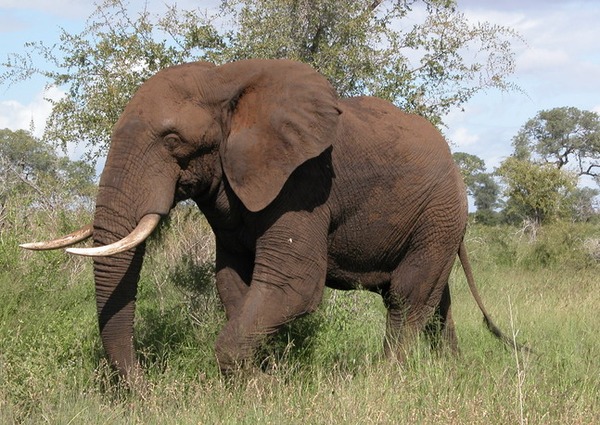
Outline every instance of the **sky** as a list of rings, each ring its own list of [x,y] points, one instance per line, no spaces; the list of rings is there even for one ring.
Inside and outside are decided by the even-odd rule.
[[[504,92],[490,90],[476,95],[459,110],[454,110],[443,119],[447,126],[444,131],[454,151],[468,152],[484,159],[490,172],[512,153],[511,140],[528,119],[533,118],[539,111],[564,106],[571,106],[600,113],[600,0],[458,0],[458,8],[472,22],[483,21],[510,27],[518,31],[525,41],[512,44],[516,55],[516,72],[509,78],[523,90]],[[9,53],[25,53],[24,43],[43,40],[50,46],[59,41],[60,27],[72,33],[79,33],[85,26],[86,20],[94,10],[93,3],[75,0],[0,0],[0,62],[4,62]],[[43,80],[35,78],[26,82],[0,86],[0,128],[21,129],[33,129],[36,135],[40,135],[51,107],[44,97],[56,98],[64,93],[58,88],[46,88]],[[180,0],[176,3],[180,9],[191,9],[199,6],[208,8],[220,3],[216,0],[200,1]],[[163,11],[166,0],[129,0],[134,8],[146,3],[151,12]]]

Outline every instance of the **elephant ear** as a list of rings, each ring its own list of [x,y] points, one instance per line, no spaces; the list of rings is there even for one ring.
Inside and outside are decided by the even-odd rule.
[[[335,135],[338,118],[340,111],[337,107],[337,97],[334,90],[324,77],[307,65],[287,60],[247,60],[221,66],[222,77],[231,84],[239,83],[238,89],[233,91],[230,104],[230,134],[221,146],[221,158],[223,169],[233,190],[248,210],[255,212],[263,209],[274,200],[293,171],[306,161],[319,155],[330,146]]]

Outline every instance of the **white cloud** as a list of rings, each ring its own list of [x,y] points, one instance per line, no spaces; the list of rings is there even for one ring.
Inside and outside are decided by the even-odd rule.
[[[84,2],[77,0],[56,0],[52,1],[30,0],[0,0],[0,9],[7,11],[13,10],[47,14],[51,16],[72,19],[84,19],[96,9],[95,2]]]
[[[568,0],[530,0],[526,1],[520,0],[504,0],[500,1],[496,0],[459,0],[458,3],[459,8],[466,8],[478,10],[481,9],[489,9],[513,11],[516,10],[538,10],[541,8],[557,7],[569,2]],[[583,0],[583,2],[590,2],[596,0]]]
[[[85,20],[93,13],[102,2],[87,2],[79,0],[55,0],[51,1],[33,0],[0,0],[0,10],[4,16],[15,11],[25,11],[42,14],[47,16],[66,19]],[[152,13],[157,13],[164,12],[169,4],[175,2],[166,2],[163,0],[131,0],[124,2],[126,9],[132,14],[131,17],[135,17],[135,13],[138,13],[146,9]],[[177,2],[177,6],[179,10],[191,10],[195,9],[217,11],[221,0],[204,0],[200,6],[196,0],[182,0]],[[4,21],[0,17],[0,22]],[[0,33],[3,29],[4,28],[0,28]]]
[[[591,64],[584,62],[591,57],[597,57],[598,23],[600,19],[600,7],[592,2],[556,1],[545,6],[537,4],[534,9],[535,2],[528,2],[530,7],[524,9],[513,5],[509,11],[499,4],[504,2],[478,2],[477,7],[472,2],[464,1],[458,5],[466,8],[466,15],[473,22],[489,22],[513,28],[524,38],[526,44],[512,43],[517,55],[517,74],[535,75],[539,79],[541,73],[563,74],[567,76],[584,67],[589,70]],[[596,78],[589,72],[587,77],[583,74],[574,76],[573,80]]]
[[[449,137],[451,142],[460,148],[463,148],[474,145],[480,141],[479,135],[471,132],[468,128],[464,127],[458,127],[453,131]]]
[[[50,88],[37,94],[29,104],[23,104],[15,100],[0,101],[0,129],[7,128],[14,131],[22,129],[27,130],[33,130],[33,134],[37,137],[41,137],[44,132],[46,121],[52,111],[52,106],[48,99],[57,100],[65,96],[65,92],[55,87]],[[61,155],[66,154],[70,159],[78,160],[83,157],[87,149],[84,143],[67,143],[66,151],[59,151]],[[97,175],[103,167],[104,160],[102,157],[97,166]]]
[[[467,106],[472,111],[459,120],[447,120],[450,135],[462,127],[469,129],[468,133],[479,135],[479,142],[467,146],[465,150],[484,157],[489,165],[511,150],[510,141],[521,125],[538,111],[558,106],[573,106],[588,109],[596,105],[598,110],[600,64],[598,48],[600,13],[600,5],[597,1],[576,0],[548,1],[534,0],[530,2],[479,0],[460,0],[459,5],[471,22],[488,22],[513,28],[524,38],[524,43],[515,42],[511,43],[516,55],[516,72],[510,79],[520,86],[524,93],[501,94],[491,91],[472,100]]]
[[[33,134],[39,137],[43,134],[45,123],[51,111],[52,107],[50,103],[47,99],[59,100],[65,93],[56,87],[51,87],[37,94],[31,102],[25,105],[15,100],[8,100],[0,101],[0,128],[8,128],[12,130],[24,129],[29,130],[33,129]]]
[[[553,68],[561,68],[566,65],[569,65],[572,61],[567,52],[560,49],[551,49],[542,47],[538,47],[525,50],[518,60],[518,64],[520,72],[535,72],[541,69],[546,70]]]

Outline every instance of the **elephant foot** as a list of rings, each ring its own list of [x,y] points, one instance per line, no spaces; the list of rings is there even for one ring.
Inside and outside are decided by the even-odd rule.
[[[280,379],[275,374],[264,372],[261,368],[254,366],[247,362],[243,367],[241,366],[235,369],[221,370],[222,374],[222,379],[226,386],[240,389],[255,394],[268,394],[280,383]]]
[[[221,336],[217,339],[216,354],[217,360],[222,377],[227,381],[232,382],[245,378],[254,376],[257,369],[253,361],[253,357],[250,350],[241,351],[236,349],[235,345],[230,345],[225,343],[228,338]]]
[[[263,334],[253,335],[249,332],[245,332],[241,331],[241,327],[234,321],[229,321],[220,333],[217,339],[215,348],[217,360],[222,375],[227,378],[233,375],[245,375],[255,369],[255,356],[257,347],[261,345],[267,336]]]
[[[103,392],[118,394],[132,394],[139,398],[145,399],[147,395],[151,392],[153,388],[152,384],[148,381],[140,366],[133,369],[124,374],[104,362],[97,370],[97,383]]]
[[[269,374],[255,368],[252,374],[246,375],[246,379],[242,382],[246,382],[246,391],[250,394],[257,395],[255,394],[264,395],[272,394],[277,391],[281,382],[280,378],[275,375]]]
[[[127,387],[129,391],[142,398],[145,399],[148,394],[152,391],[153,386],[147,379],[142,369],[138,366],[127,376],[124,382]]]

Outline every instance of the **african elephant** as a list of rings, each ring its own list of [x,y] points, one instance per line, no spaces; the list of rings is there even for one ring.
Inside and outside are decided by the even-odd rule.
[[[138,89],[114,127],[110,149],[100,183],[93,225],[55,241],[22,245],[29,249],[61,248],[93,235],[94,248],[68,248],[74,254],[93,256],[97,309],[101,339],[110,362],[125,378],[141,373],[133,348],[133,322],[137,288],[146,238],[179,200],[193,199],[206,217],[216,236],[216,284],[228,319],[215,344],[219,369],[228,374],[251,358],[263,336],[274,332],[282,325],[318,307],[325,286],[345,290],[361,288],[381,294],[387,310],[387,327],[383,349],[388,356],[402,358],[402,347],[436,319],[438,336],[454,352],[457,348],[448,280],[457,253],[487,325],[500,339],[504,337],[489,318],[476,292],[463,241],[467,219],[466,190],[442,134],[424,118],[403,112],[385,100],[369,97],[339,99],[327,80],[308,65],[286,60],[246,60],[218,66],[203,62],[185,64],[161,70]]]

